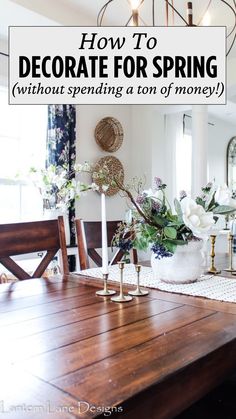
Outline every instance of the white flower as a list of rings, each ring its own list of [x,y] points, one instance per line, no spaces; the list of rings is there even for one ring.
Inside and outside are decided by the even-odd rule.
[[[195,201],[187,197],[181,200],[181,207],[183,216],[183,220],[186,226],[191,229],[191,230],[196,237],[203,238],[207,235],[211,228],[215,223],[212,212],[206,212],[202,206],[197,204]]]
[[[109,190],[109,185],[102,185],[102,190],[104,193],[107,192],[108,188]]]
[[[99,191],[99,187],[96,183],[92,182],[94,183],[91,183],[90,187],[92,191]]]
[[[79,172],[77,173],[84,172],[88,172],[92,169],[91,168],[88,162],[86,162],[83,164],[78,163],[74,164],[74,168],[75,172]]]
[[[74,163],[74,168],[75,172],[81,172],[83,169],[83,165],[78,163],[76,163],[75,165]]]
[[[236,200],[232,198],[232,194],[230,190],[226,184],[221,185],[223,186],[219,186],[216,192],[215,197],[215,201],[220,205],[225,205],[230,206],[236,208]]]

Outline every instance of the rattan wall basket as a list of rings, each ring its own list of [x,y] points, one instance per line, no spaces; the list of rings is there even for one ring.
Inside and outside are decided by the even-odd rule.
[[[106,117],[99,121],[95,129],[95,139],[97,143],[101,149],[107,152],[114,152],[118,150],[121,146],[123,141],[124,134],[122,126],[120,122],[116,119],[112,117]]]

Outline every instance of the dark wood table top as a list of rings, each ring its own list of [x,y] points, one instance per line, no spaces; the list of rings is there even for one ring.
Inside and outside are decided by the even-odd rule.
[[[71,275],[65,278],[35,279],[12,284],[0,284],[0,331],[1,335],[0,418],[61,418],[66,419],[95,417],[103,414],[104,408],[109,412],[119,412],[118,416],[129,418],[172,418],[205,394],[224,379],[236,366],[236,304],[223,303],[205,299],[152,290],[148,296],[136,298],[131,303],[121,304],[113,303],[107,298],[95,296],[96,284],[92,279]]]

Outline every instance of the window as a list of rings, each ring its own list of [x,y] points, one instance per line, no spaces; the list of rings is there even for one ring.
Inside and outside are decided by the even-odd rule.
[[[186,133],[180,137],[177,141],[176,152],[176,182],[177,196],[179,196],[180,191],[185,190],[190,197],[191,193],[191,182],[192,178],[191,174],[192,166],[192,136]]]
[[[42,201],[40,194],[36,187],[26,180],[20,180],[23,174],[27,174],[30,167],[44,167],[46,155],[47,106],[13,105],[8,105],[8,96],[7,89],[0,87],[0,110],[1,114],[0,135],[0,223],[26,221],[41,219],[43,214]],[[19,178],[15,175],[20,174]]]

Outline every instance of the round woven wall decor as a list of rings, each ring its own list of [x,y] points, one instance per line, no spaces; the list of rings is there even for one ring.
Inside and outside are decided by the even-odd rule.
[[[98,160],[96,164],[95,163],[94,171],[95,173],[102,169],[105,166],[109,172],[109,176],[108,176],[111,180],[115,178],[119,179],[119,180],[122,184],[124,180],[124,169],[122,164],[119,159],[113,156],[107,156]],[[103,181],[93,175],[92,174],[93,182],[96,183],[99,187],[99,193],[103,193],[107,196],[112,196],[118,193],[119,189],[119,188],[113,185],[110,185],[108,189],[105,191],[102,190]]]
[[[95,129],[95,138],[97,143],[101,148],[103,150],[109,152],[114,152],[118,150],[121,146],[123,141],[123,137],[124,135],[122,126],[118,120],[112,117],[107,117],[100,120]]]

